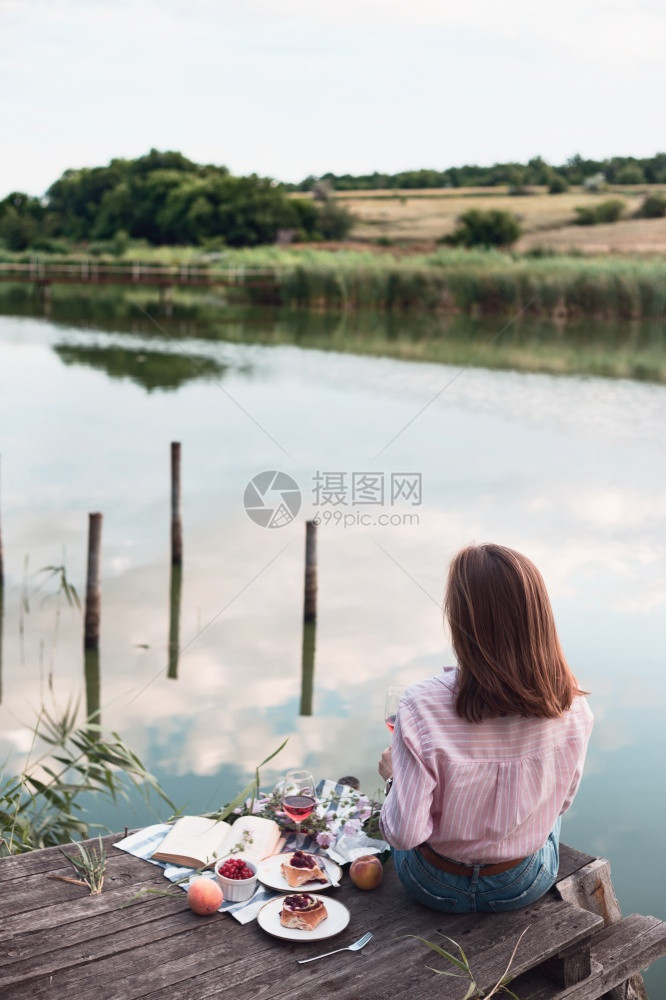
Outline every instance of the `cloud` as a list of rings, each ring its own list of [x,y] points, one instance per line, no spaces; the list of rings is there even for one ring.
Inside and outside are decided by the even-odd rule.
[[[339,0],[335,5],[313,4],[307,0],[281,0],[280,16],[320,26],[324,29],[335,30],[342,24],[353,24],[356,30],[375,30],[379,35],[396,28],[406,32],[468,32],[502,41],[518,41],[523,45],[532,43],[559,53],[563,70],[567,55],[575,55],[598,67],[600,59],[610,66],[619,55],[632,62],[661,53],[666,11],[651,3],[624,4],[605,0],[562,0],[549,16],[536,17],[532,0],[512,0],[499,4],[491,0],[475,0],[462,4],[446,4],[436,0],[415,0],[407,6],[400,0]],[[269,16],[275,9],[271,0],[236,0],[235,7],[253,15],[260,12]]]
[[[641,525],[650,520],[663,520],[666,516],[666,491],[650,495],[640,491],[615,487],[611,489],[599,489],[579,491],[572,499],[571,507],[574,514],[596,526],[625,529]]]

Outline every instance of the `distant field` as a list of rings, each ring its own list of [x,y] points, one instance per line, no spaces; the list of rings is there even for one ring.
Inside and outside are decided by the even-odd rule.
[[[627,219],[616,223],[593,226],[570,226],[537,233],[526,233],[516,244],[517,251],[525,251],[533,249],[537,246],[563,252],[572,250],[588,254],[612,253],[621,254],[666,254],[666,218],[658,219]]]
[[[654,253],[666,251],[666,219],[647,220],[629,219],[608,225],[582,227],[574,225],[576,207],[595,205],[612,197],[624,201],[626,216],[634,215],[644,196],[644,190],[617,189],[594,193],[574,189],[559,195],[550,195],[544,190],[522,196],[509,195],[506,189],[467,188],[434,190],[340,192],[335,195],[337,201],[346,206],[359,220],[352,233],[353,240],[362,242],[393,241],[400,243],[429,244],[454,231],[458,216],[472,208],[499,209],[518,215],[524,234],[517,246],[517,250],[527,250],[539,246],[560,250],[573,249],[585,252]]]

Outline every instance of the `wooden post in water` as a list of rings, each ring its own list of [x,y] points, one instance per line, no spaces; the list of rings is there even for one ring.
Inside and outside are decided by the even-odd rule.
[[[174,566],[182,566],[182,534],[181,511],[181,442],[171,442],[171,561]]]
[[[101,599],[100,594],[100,565],[101,543],[102,513],[90,513],[89,518],[88,553],[85,614],[84,637],[84,649],[98,649],[99,643]]]
[[[178,673],[179,651],[179,628],[182,586],[182,566],[173,564],[171,568],[170,591],[170,618],[168,652],[168,672],[167,676],[171,679],[177,679]]]
[[[86,712],[88,721],[97,725],[101,725],[100,704],[100,659],[99,648],[85,648],[84,653],[84,663],[86,698]]]
[[[306,521],[306,528],[303,628],[301,692],[300,715],[309,717],[312,713],[312,704],[316,640],[317,594],[317,566],[316,547],[317,525],[311,521]]]
[[[302,655],[301,694],[299,715],[304,716],[312,716],[312,711],[316,639],[316,622],[303,622]]]
[[[317,525],[312,521],[306,521],[306,528],[304,595],[304,623],[315,622],[317,615],[317,560],[316,545]]]
[[[51,316],[52,306],[52,288],[51,283],[47,281],[44,281],[37,284],[38,295],[41,302],[44,315],[47,317]]]
[[[162,313],[169,319],[173,314],[173,299],[172,294],[173,290],[171,285],[160,285],[160,304]]]

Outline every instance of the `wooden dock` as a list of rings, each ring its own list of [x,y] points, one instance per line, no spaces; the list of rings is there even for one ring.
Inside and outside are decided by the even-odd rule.
[[[226,268],[213,266],[184,264],[175,266],[158,264],[101,262],[92,257],[84,260],[56,262],[36,259],[27,263],[0,263],[0,282],[21,283],[30,283],[44,289],[56,284],[144,286],[157,287],[161,289],[179,287],[276,287],[279,272],[274,268]]]
[[[620,917],[608,873],[608,863],[562,846],[558,886],[537,903],[514,913],[454,916],[433,912],[409,899],[388,862],[382,884],[372,892],[355,890],[345,872],[340,888],[330,890],[351,912],[350,924],[339,936],[325,941],[297,945],[267,936],[255,922],[240,926],[229,914],[198,917],[188,909],[184,891],[174,889],[175,896],[149,895],[137,902],[129,903],[139,889],[171,889],[157,867],[111,847],[122,835],[107,837],[109,860],[103,894],[90,897],[85,889],[46,877],[73,873],[58,847],[0,860],[0,994],[4,1000],[140,1000],[206,1000],[217,996],[237,1000],[300,1000],[306,996],[322,1000],[383,1000],[387,997],[409,1000],[463,1000],[467,983],[434,974],[427,966],[446,967],[444,961],[408,934],[436,940],[438,930],[462,943],[480,988],[487,992],[502,975],[518,937],[528,927],[515,956],[511,988],[521,1000],[628,1000],[642,995],[640,976],[630,985],[626,980],[666,954],[666,923],[649,916]],[[300,966],[295,960],[352,943],[368,930],[375,936],[361,953],[346,952]]]

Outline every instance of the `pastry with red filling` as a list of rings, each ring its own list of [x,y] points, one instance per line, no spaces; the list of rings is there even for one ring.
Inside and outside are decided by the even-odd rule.
[[[281,864],[281,873],[291,887],[297,887],[313,881],[328,883],[329,879],[325,872],[318,864],[316,859],[313,855],[297,850]]]
[[[322,900],[307,893],[296,893],[285,896],[280,914],[280,922],[284,927],[305,930],[314,930],[328,915],[326,908]]]

